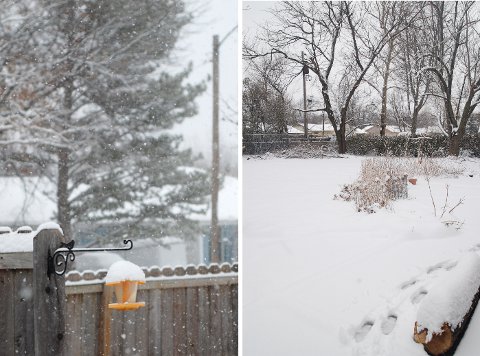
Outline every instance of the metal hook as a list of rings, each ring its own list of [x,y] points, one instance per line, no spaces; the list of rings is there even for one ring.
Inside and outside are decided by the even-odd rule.
[[[69,260],[73,262],[75,259],[75,252],[83,252],[118,251],[125,251],[133,249],[133,244],[132,240],[128,239],[129,240],[123,240],[123,243],[128,246],[121,248],[74,248],[75,241],[73,240],[68,243],[62,243],[60,248],[55,251],[53,255],[48,257],[48,262],[47,275],[49,276],[53,273],[60,276],[65,274],[67,269],[67,265]]]

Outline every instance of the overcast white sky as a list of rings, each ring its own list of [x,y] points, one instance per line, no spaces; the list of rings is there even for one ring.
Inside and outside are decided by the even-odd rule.
[[[248,39],[252,39],[261,31],[261,27],[267,23],[275,22],[275,17],[270,12],[280,1],[244,1],[242,5],[243,21],[243,33]],[[303,85],[302,76],[300,75],[295,79],[293,80],[289,88],[289,93],[294,99],[300,103],[303,99]],[[317,86],[314,81],[306,83],[307,91],[307,98],[319,99],[320,93]],[[300,54],[302,49],[299,46],[298,50]]]
[[[185,63],[193,61],[193,72],[191,76],[191,82],[197,82],[205,79],[212,74],[212,47],[213,35],[218,34],[221,40],[237,23],[237,0],[206,0],[198,1],[192,0],[190,4],[197,7],[201,4],[205,4],[205,8],[201,16],[195,19],[195,23],[187,29],[186,37],[178,44],[181,55],[185,57]],[[237,28],[222,44],[220,50],[220,132],[221,160],[226,163],[236,167],[238,142],[237,130],[238,114],[237,86],[238,44],[239,32]],[[184,145],[192,147],[195,152],[202,153],[206,159],[211,160],[212,120],[212,92],[210,80],[206,91],[197,101],[199,108],[199,113],[197,117],[186,120],[181,126],[174,128],[184,135]]]

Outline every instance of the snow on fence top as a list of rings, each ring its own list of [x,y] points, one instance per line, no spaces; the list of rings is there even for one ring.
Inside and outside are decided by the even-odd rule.
[[[47,229],[54,229],[59,230],[63,234],[62,230],[58,224],[52,222],[48,222],[38,226],[38,227],[35,231],[29,226],[25,226],[19,227],[14,233],[10,227],[0,226],[0,253],[33,252],[33,238],[41,231]]]
[[[136,282],[145,283],[145,274],[141,268],[135,264],[131,262],[127,261],[117,261],[111,265],[109,269],[105,278],[105,283],[110,284],[126,281],[134,281]]]
[[[232,273],[238,273],[238,263],[231,264],[225,263],[221,265],[215,264],[211,264],[208,266],[202,264],[197,266],[189,265],[185,267],[181,266],[178,266],[174,268],[167,266],[161,268],[157,266],[153,266],[149,268],[143,267],[141,268],[144,274],[147,279],[155,279],[165,277],[173,277],[171,278],[188,276],[195,277],[203,277],[220,276]],[[67,284],[99,283],[105,279],[107,275],[108,270],[100,270],[96,271],[85,271],[81,273],[77,271],[72,271],[67,273],[66,278]]]
[[[464,317],[470,309],[473,300],[480,286],[480,257],[474,252],[470,252],[462,257],[454,269],[448,272],[442,280],[437,283],[425,297],[419,307],[417,314],[418,332],[420,332],[424,329],[428,329],[427,342],[431,340],[433,333],[441,333],[443,324],[448,323],[453,331],[462,323]]]

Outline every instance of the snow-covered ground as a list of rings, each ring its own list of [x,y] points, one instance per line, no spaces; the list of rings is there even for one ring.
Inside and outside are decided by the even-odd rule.
[[[353,203],[333,199],[343,184],[352,182],[358,177],[362,158],[349,156],[345,158],[323,159],[244,159],[243,241],[243,350],[245,355],[325,355],[408,356],[427,355],[421,345],[415,343],[412,338],[418,308],[423,298],[444,277],[455,268],[456,261],[466,252],[480,250],[480,160],[468,159],[451,162],[465,166],[465,172],[458,177],[431,177],[431,186],[438,212],[445,203],[445,185],[449,184],[448,206],[452,207],[464,196],[464,203],[455,209],[451,218],[464,223],[460,230],[446,226],[435,216],[426,180],[420,176],[416,185],[409,185],[409,198],[394,202],[391,209],[371,214],[356,211]],[[456,352],[457,356],[477,355],[480,348],[480,308],[473,317],[469,328]]]

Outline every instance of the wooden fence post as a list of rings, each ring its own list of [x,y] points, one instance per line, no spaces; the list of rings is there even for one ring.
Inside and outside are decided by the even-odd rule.
[[[100,312],[101,314],[100,325],[98,333],[99,343],[99,354],[102,356],[110,356],[111,340],[111,325],[112,311],[108,308],[108,304],[112,301],[113,291],[113,287],[108,286],[104,285],[101,300]]]
[[[42,230],[33,238],[33,272],[34,318],[34,328],[35,356],[65,355],[65,304],[66,300],[65,287],[65,280],[64,276],[59,276],[54,273],[47,275],[48,265],[48,258],[53,255],[56,249],[64,242],[64,238],[61,232],[57,230],[52,229],[50,230]]]

